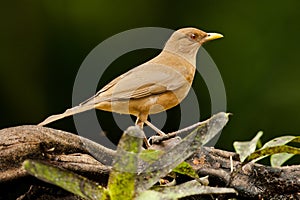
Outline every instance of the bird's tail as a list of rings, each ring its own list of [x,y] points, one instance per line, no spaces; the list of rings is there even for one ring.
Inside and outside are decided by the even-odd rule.
[[[42,122],[37,125],[39,126],[43,126],[50,123],[63,118],[79,113],[89,110],[93,109],[95,106],[92,104],[88,105],[89,104],[85,105],[80,105],[66,110],[64,113],[50,116],[47,118]]]

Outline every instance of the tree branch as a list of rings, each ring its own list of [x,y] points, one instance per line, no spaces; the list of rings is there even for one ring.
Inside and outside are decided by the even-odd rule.
[[[56,193],[50,195],[49,192],[50,185],[44,184],[29,176],[21,166],[24,160],[29,159],[43,160],[50,163],[82,175],[103,185],[107,184],[108,175],[110,171],[110,164],[116,152],[91,141],[76,135],[62,131],[38,126],[20,126],[0,130],[0,191],[5,189],[5,193],[1,192],[0,196],[9,197],[13,196],[17,197],[30,199],[33,194],[41,193],[44,195],[48,194],[48,199],[59,199]],[[234,153],[207,147],[201,147],[186,161],[202,176],[209,175],[210,179],[210,185],[214,185],[232,187],[238,191],[241,199],[245,198],[256,199],[262,198],[269,199],[296,199],[300,197],[300,165],[275,168],[254,163],[250,163],[243,165],[238,160],[238,155]],[[70,194],[66,193],[61,199],[79,199]],[[98,155],[91,155],[87,149],[90,148],[97,149]],[[17,192],[15,187],[20,188],[20,184],[24,189]],[[57,191],[59,188],[51,187]],[[167,148],[164,145],[161,149]],[[232,162],[229,160],[232,156]],[[167,139],[164,143],[168,143]],[[232,166],[234,170],[231,172]],[[97,157],[97,161],[94,157]]]

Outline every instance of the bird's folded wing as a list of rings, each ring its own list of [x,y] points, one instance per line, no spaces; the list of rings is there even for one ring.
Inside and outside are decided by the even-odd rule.
[[[92,97],[80,104],[80,105],[67,110],[64,113],[50,116],[38,125],[43,126],[47,124],[62,118],[82,112],[89,110],[94,108],[96,104],[105,101],[118,101],[141,98],[149,96],[155,94],[159,94],[168,91],[173,91],[189,83],[182,74],[177,71],[171,67],[157,64],[149,63],[144,64],[131,70],[115,79],[108,84]]]
[[[80,105],[89,104],[96,104],[100,102],[107,101],[116,101],[132,99],[141,98],[156,94],[162,93],[168,91],[173,91],[189,83],[182,74],[171,67],[159,64],[153,63],[146,63],[142,65],[131,70],[115,79],[108,84],[92,97]]]

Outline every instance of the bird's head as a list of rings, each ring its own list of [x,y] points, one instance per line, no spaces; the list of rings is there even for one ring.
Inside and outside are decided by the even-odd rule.
[[[166,50],[180,55],[190,60],[195,58],[198,50],[201,45],[208,41],[214,40],[223,37],[223,35],[218,33],[207,33],[201,30],[194,28],[183,28],[174,32],[169,39],[166,44],[164,50]]]
[[[218,33],[207,33],[201,30],[194,28],[183,28],[178,30],[170,37],[169,41],[170,40],[174,40],[180,43],[190,44],[191,45],[195,43],[196,44],[201,45],[206,42],[209,41],[221,38],[224,36]]]

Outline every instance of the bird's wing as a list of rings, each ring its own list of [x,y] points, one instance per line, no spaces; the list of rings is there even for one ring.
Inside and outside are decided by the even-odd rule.
[[[174,69],[168,66],[158,64],[150,63],[146,63],[139,66],[118,77],[112,81],[104,87],[96,94],[78,106],[68,109],[64,113],[50,116],[38,125],[43,126],[47,124],[62,118],[82,112],[92,109],[97,105],[95,104],[105,101],[113,101],[128,100],[134,98],[140,98],[149,96],[155,94],[159,94],[168,91],[173,91],[189,83],[188,82],[183,75]]]
[[[118,83],[119,79],[120,80],[129,73],[131,72],[129,71],[121,75],[114,79],[106,85],[94,95],[80,103],[79,105],[82,106],[80,105],[91,104],[95,104],[91,102],[93,101],[94,102],[96,97],[97,97],[102,93],[103,93]],[[104,100],[103,98],[102,102]]]
[[[89,104],[96,104],[100,102],[107,101],[116,101],[132,99],[141,98],[156,94],[162,93],[168,91],[173,91],[181,87],[186,84],[190,84],[188,82],[182,74],[171,67],[159,64],[153,63],[146,63],[131,70],[115,79],[108,84],[92,97],[80,105]]]

